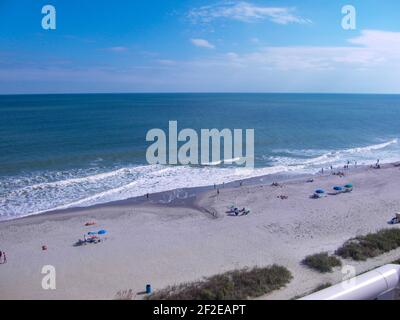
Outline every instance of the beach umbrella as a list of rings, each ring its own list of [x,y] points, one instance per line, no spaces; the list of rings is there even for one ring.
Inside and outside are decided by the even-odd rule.
[[[347,184],[346,183],[345,188],[353,188],[353,185],[351,184]]]
[[[97,232],[88,232],[88,235],[97,235]]]
[[[344,189],[341,187],[337,186],[333,188],[335,191],[341,191]]]
[[[103,235],[107,233],[107,231],[105,230],[102,230],[98,231],[98,233],[99,235]]]
[[[315,193],[320,194],[326,193],[325,192],[325,191],[321,189],[319,189],[315,191]]]

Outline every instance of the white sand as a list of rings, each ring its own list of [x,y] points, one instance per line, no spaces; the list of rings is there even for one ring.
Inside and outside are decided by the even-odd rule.
[[[116,205],[84,209],[74,212],[34,216],[13,221],[0,223],[0,249],[7,252],[8,263],[0,266],[0,299],[113,299],[119,290],[132,289],[136,292],[143,291],[146,284],[151,283],[154,288],[162,288],[168,285],[199,279],[203,277],[246,266],[265,266],[275,263],[285,266],[293,273],[294,279],[287,287],[264,298],[271,299],[289,299],[308,292],[321,283],[340,281],[342,276],[339,267],[334,273],[322,275],[299,264],[306,255],[326,251],[333,252],[346,240],[358,234],[363,234],[383,228],[395,228],[386,224],[400,208],[400,169],[389,164],[381,170],[365,169],[354,172],[343,178],[332,176],[314,177],[314,183],[304,183],[305,179],[285,183],[282,188],[265,185],[221,189],[219,197],[214,190],[201,194],[198,198],[197,205],[217,213],[218,218],[213,218],[203,209],[146,205]],[[329,190],[335,185],[341,185],[352,182],[356,189],[351,193],[315,200],[308,198],[317,187]],[[387,254],[361,263],[344,261],[356,267],[359,273],[400,258],[400,250],[395,250]],[[87,231],[105,229],[109,231],[106,242],[74,248],[73,243]],[[57,290],[43,290],[41,286],[42,277],[41,270],[44,265],[53,265],[56,269]],[[226,207],[231,204],[252,209],[251,215],[243,217],[230,217],[225,214]],[[84,227],[85,222],[93,220],[97,221],[96,227]],[[288,195],[288,200],[278,200],[277,195]],[[40,250],[43,244],[49,246],[47,251]]]

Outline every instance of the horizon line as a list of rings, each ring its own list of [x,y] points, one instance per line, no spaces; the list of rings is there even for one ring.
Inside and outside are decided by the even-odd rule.
[[[271,92],[265,91],[233,92],[229,91],[223,92],[203,91],[195,92],[197,91],[190,92],[192,91],[152,91],[148,92],[145,91],[141,92],[66,92],[44,93],[0,93],[0,96],[7,96],[42,95],[107,95],[140,94],[287,94],[291,94],[296,95],[297,94],[312,95],[310,94],[318,95],[316,94],[323,95],[400,95],[400,93],[393,93],[371,92],[366,93],[364,92]]]

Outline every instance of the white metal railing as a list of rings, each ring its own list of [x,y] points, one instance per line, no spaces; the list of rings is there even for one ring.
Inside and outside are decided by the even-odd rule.
[[[369,300],[380,299],[391,300],[395,299],[400,287],[400,265],[389,264],[363,274],[338,284],[302,298],[301,300]]]

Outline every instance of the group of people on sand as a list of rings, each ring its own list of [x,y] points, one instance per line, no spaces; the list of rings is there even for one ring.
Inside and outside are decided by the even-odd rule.
[[[340,171],[336,172],[334,172],[335,167],[334,169],[333,165],[330,165],[330,170],[332,173],[332,175],[336,175],[341,177],[345,176],[344,172]],[[347,161],[345,165],[343,167],[344,170],[346,170],[350,169],[350,166],[351,162],[349,161]],[[357,161],[354,161],[354,166],[356,169],[358,164]],[[324,174],[325,170],[324,168],[321,168],[320,173]],[[378,162],[379,164],[379,159]]]
[[[250,212],[250,210],[246,210],[246,208],[239,209],[236,207],[232,207],[234,206],[230,207],[228,212],[226,212],[230,215],[239,216],[247,216]]]
[[[5,252],[0,250],[0,264],[5,264],[7,261],[6,254]]]
[[[339,172],[333,172],[332,175],[336,175],[340,177],[344,177],[345,175],[345,173],[341,171],[337,171]]]

